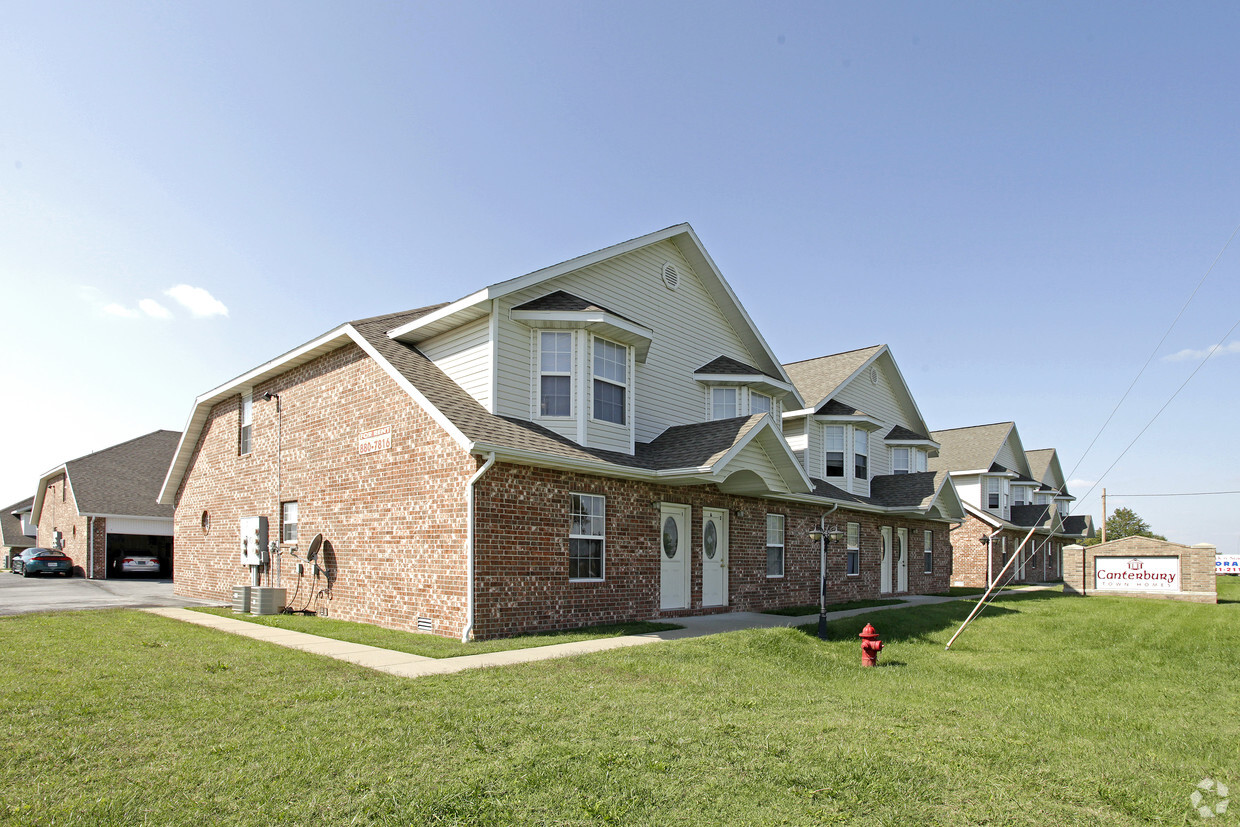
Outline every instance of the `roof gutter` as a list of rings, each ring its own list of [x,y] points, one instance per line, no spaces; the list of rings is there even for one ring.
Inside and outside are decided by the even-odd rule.
[[[496,461],[496,455],[493,451],[488,454],[484,463],[468,480],[466,485],[467,507],[467,590],[466,625],[462,633],[461,642],[468,642],[473,631],[475,616],[475,533],[474,527],[475,513],[475,485]]]

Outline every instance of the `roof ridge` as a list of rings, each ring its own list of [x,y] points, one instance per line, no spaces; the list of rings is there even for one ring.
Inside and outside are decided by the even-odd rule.
[[[347,324],[356,325],[376,322],[381,320],[410,314],[420,312],[424,315],[447,305],[451,302],[441,302],[436,304],[390,313],[377,315],[349,321]]]
[[[931,432],[933,433],[941,433],[946,431],[963,430],[990,427],[1001,425],[1015,425],[1014,421],[1009,420],[1007,421],[1002,421],[971,426],[962,426],[954,428],[938,429]]]
[[[156,429],[156,430],[105,448],[90,452],[89,453],[66,461],[62,464],[66,466],[71,463],[78,462],[96,455],[128,445],[139,440],[153,436],[160,433],[180,434],[181,432],[168,429]]]
[[[863,351],[878,349],[887,346],[885,342],[869,346],[862,347],[840,352],[822,355],[805,359],[782,363],[783,367],[787,368],[788,366],[851,354]]]

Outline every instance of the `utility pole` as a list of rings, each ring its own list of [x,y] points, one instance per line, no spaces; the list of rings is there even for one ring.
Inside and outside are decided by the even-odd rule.
[[[1106,523],[1107,519],[1106,500],[1106,490],[1104,486],[1102,490],[1102,518],[1101,539],[1101,543],[1106,543]]]

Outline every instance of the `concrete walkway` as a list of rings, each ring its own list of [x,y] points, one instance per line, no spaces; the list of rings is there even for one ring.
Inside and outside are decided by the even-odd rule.
[[[661,619],[660,622],[676,623],[684,628],[669,631],[445,658],[432,658],[319,636],[181,608],[159,607],[143,609],[149,613],[344,661],[402,677],[417,677],[458,672],[470,669],[510,665],[748,629],[793,627],[816,622],[816,615],[793,617],[744,612]],[[830,612],[825,615],[829,621],[870,612],[935,604],[979,597],[980,593],[971,596],[949,597],[913,595],[900,598],[903,603]],[[1032,586],[1027,590],[1038,590],[1046,586]]]

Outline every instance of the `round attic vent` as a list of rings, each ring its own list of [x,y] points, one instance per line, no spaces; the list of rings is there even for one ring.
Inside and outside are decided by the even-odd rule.
[[[872,384],[878,384],[878,373],[876,367],[872,366],[869,372],[869,377]]]
[[[666,287],[673,290],[677,289],[679,282],[680,275],[678,270],[674,264],[670,262],[664,262],[662,269],[662,279]]]

